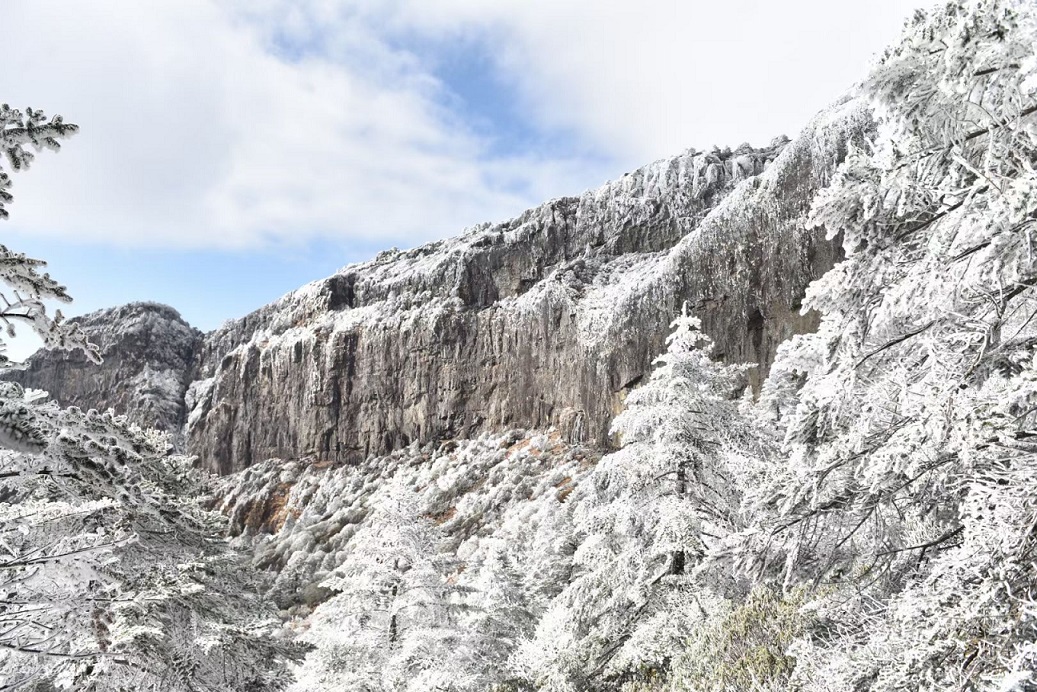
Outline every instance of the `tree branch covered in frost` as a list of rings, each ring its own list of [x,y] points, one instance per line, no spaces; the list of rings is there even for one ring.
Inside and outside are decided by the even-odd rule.
[[[202,479],[185,458],[167,456],[168,440],[159,433],[139,431],[111,415],[47,406],[47,447],[41,456],[6,452],[0,466],[0,527],[0,678],[13,687],[53,684],[81,689],[133,686],[147,689],[163,680],[160,689],[241,689],[248,684],[275,690],[283,681],[284,660],[294,655],[292,647],[272,637],[278,626],[275,620],[261,615],[268,608],[252,596],[257,590],[239,554],[229,551],[222,539],[226,520],[200,508],[195,498],[203,493]]]
[[[0,383],[0,581],[0,689],[108,689],[194,690],[281,689],[286,683],[286,662],[302,652],[276,635],[280,624],[268,616],[270,608],[257,598],[258,582],[244,566],[244,557],[224,543],[225,519],[199,505],[205,481],[185,457],[169,456],[169,440],[159,432],[139,430],[114,415],[44,404],[45,395],[9,382]],[[95,363],[101,358],[77,325],[47,315],[43,300],[70,300],[65,288],[37,270],[45,264],[0,246],[0,278],[11,290],[0,294],[0,319],[13,337],[15,320],[27,322],[50,348],[82,350]],[[58,149],[57,138],[72,134],[78,128],[30,109],[24,113],[0,106],[0,145],[12,170],[27,169],[34,156],[25,147]],[[0,216],[7,217],[10,177],[0,170]]]
[[[65,288],[46,273],[40,274],[38,270],[46,265],[45,261],[29,258],[0,244],[0,281],[7,284],[8,290],[0,292],[0,321],[4,326],[8,336],[13,336],[16,322],[26,323],[42,339],[45,347],[66,350],[82,350],[96,362],[100,362],[98,353],[76,325],[65,322],[60,310],[49,318],[43,300],[72,301]],[[78,131],[78,126],[64,122],[61,116],[54,116],[48,121],[43,112],[29,108],[23,113],[4,104],[0,108],[0,147],[11,171],[27,170],[35,158],[34,153],[25,148],[59,150],[59,139],[70,136]],[[10,175],[0,165],[0,220],[10,217],[5,205],[12,203]],[[7,359],[0,354],[0,366],[8,363]]]
[[[753,494],[757,526],[746,553],[761,570],[788,585],[806,583],[835,589],[818,604],[835,638],[800,643],[796,678],[818,689],[978,688],[1032,684],[1034,625],[1033,523],[1037,516],[1031,466],[1033,417],[1035,269],[1031,235],[1037,215],[1037,124],[1034,120],[1037,20],[1032,3],[1006,2],[954,3],[915,18],[864,85],[880,115],[880,134],[868,147],[851,151],[830,186],[813,202],[812,221],[843,237],[848,259],[810,288],[805,306],[824,313],[820,331],[786,345],[760,403],[774,410],[784,430],[788,464],[776,464],[768,484]],[[778,381],[795,374],[793,388]]]

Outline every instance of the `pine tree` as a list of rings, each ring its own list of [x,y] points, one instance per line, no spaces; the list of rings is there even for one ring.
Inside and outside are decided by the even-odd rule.
[[[700,590],[694,571],[740,525],[738,485],[746,459],[741,450],[751,434],[741,421],[737,396],[744,385],[744,367],[723,365],[710,359],[712,343],[685,307],[672,325],[666,353],[659,357],[648,381],[629,395],[625,410],[615,419],[612,430],[622,438],[623,449],[602,459],[583,488],[572,497],[574,523],[581,540],[574,557],[575,577],[551,606],[539,626],[535,639],[520,650],[516,662],[537,683],[584,688],[596,677],[621,674],[625,671],[663,666],[701,616],[701,604],[712,597]]]
[[[82,350],[93,362],[100,362],[96,347],[91,345],[77,324],[65,322],[59,310],[51,318],[46,312],[45,300],[72,302],[66,288],[47,275],[38,272],[46,263],[9,250],[0,244],[0,279],[8,288],[0,291],[0,319],[9,337],[14,337],[16,322],[26,324],[40,337],[47,348],[69,350]],[[29,108],[23,113],[4,104],[0,108],[0,147],[10,169],[17,172],[27,170],[35,159],[35,154],[26,147],[39,151],[45,149],[56,151],[60,149],[59,139],[69,137],[78,131],[78,126],[64,122],[62,116],[54,116],[48,121],[42,111]],[[9,430],[2,430],[11,438],[7,447],[27,444],[30,449],[38,449],[38,441],[33,441],[30,423],[8,417],[3,420]],[[10,217],[6,206],[14,200],[10,192],[13,180],[0,165],[0,220]],[[0,366],[10,362],[0,352]]]
[[[59,408],[39,392],[27,392],[14,383],[0,385],[0,473],[0,685],[3,689],[178,690],[278,689],[284,686],[288,660],[297,656],[297,649],[277,636],[269,608],[255,595],[259,588],[241,567],[244,560],[224,542],[225,519],[199,506],[205,481],[186,458],[170,455],[166,436],[134,427],[112,414]],[[12,337],[16,321],[28,324],[49,348],[81,350],[96,363],[100,355],[76,324],[47,315],[44,300],[70,301],[65,288],[38,270],[45,264],[0,247],[0,280],[10,289],[0,293],[0,317]],[[25,147],[58,149],[57,139],[75,133],[77,127],[28,108],[24,114],[5,106],[0,107],[0,143],[11,170],[26,170],[34,157]],[[7,218],[11,179],[0,169],[0,217]]]
[[[53,406],[37,408],[40,426],[48,432],[46,449],[41,455],[7,454],[3,468],[3,557],[0,567],[5,627],[0,634],[0,674],[8,685],[72,684],[79,689],[163,689],[174,690],[277,689],[285,683],[286,660],[295,657],[295,647],[275,636],[279,624],[256,594],[260,587],[249,576],[244,557],[230,550],[224,540],[226,518],[200,508],[197,498],[205,493],[204,480],[185,457],[169,456],[167,436],[127,425],[120,417]]]
[[[499,689],[500,685],[515,685],[515,676],[509,666],[509,660],[521,641],[532,635],[536,622],[535,610],[524,579],[517,569],[506,545],[498,539],[487,539],[480,544],[481,552],[477,559],[468,565],[462,576],[472,575],[463,581],[463,602],[465,606],[461,627],[466,640],[465,646],[461,647],[455,669],[466,671],[473,684],[470,688],[474,691]]]
[[[457,626],[457,588],[447,580],[457,567],[454,559],[441,551],[442,537],[430,520],[421,514],[414,490],[395,480],[351,541],[349,557],[321,585],[336,593],[314,612],[305,640],[317,646],[300,670],[296,690],[428,690],[440,687],[446,679],[464,685],[466,672],[445,665],[463,638]]]
[[[644,501],[657,513],[652,538],[653,560],[667,559],[667,572],[672,575],[684,574],[690,562],[704,555],[722,534],[730,532],[737,523],[738,491],[728,468],[734,451],[742,441],[736,398],[744,383],[744,366],[725,366],[711,359],[712,341],[700,331],[701,321],[688,313],[686,303],[680,316],[672,323],[666,353],[658,358],[648,383],[629,394],[625,409],[613,421],[613,432],[637,451],[628,457],[614,457],[615,464],[605,464],[601,468],[619,479],[625,490],[621,501],[631,507],[644,507]]]

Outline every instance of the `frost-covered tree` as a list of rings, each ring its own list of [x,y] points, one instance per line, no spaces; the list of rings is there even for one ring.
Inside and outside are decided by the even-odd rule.
[[[622,488],[618,504],[638,512],[650,531],[648,573],[665,569],[669,574],[680,575],[737,524],[739,453],[748,440],[735,397],[745,385],[745,366],[726,366],[711,359],[713,343],[700,329],[700,320],[689,314],[685,304],[681,315],[672,323],[666,353],[658,358],[648,383],[630,393],[625,410],[616,417],[612,428],[632,454],[612,457],[599,468]],[[641,511],[646,505],[651,513],[647,519]],[[606,511],[617,502],[610,502],[602,508]]]
[[[1037,218],[1037,9],[1030,1],[951,2],[914,18],[862,87],[875,104],[879,131],[870,146],[851,150],[829,187],[814,200],[811,221],[842,237],[848,258],[809,290],[804,306],[824,313],[821,330],[784,348],[774,372],[787,378],[764,389],[763,406],[784,422],[787,464],[773,466],[773,475],[752,500],[758,523],[748,550],[759,570],[789,584],[806,582],[835,590],[821,602],[830,627],[825,647],[810,639],[799,648],[799,682],[818,689],[1030,689],[1035,663],[1033,528],[1037,510],[1032,461],[1035,425],[1033,394],[1037,268],[1032,240]]]
[[[702,589],[694,573],[725,538],[740,526],[738,489],[746,460],[743,451],[750,436],[742,421],[737,396],[744,384],[744,367],[723,365],[711,359],[712,341],[700,331],[700,322],[685,309],[672,325],[666,353],[659,357],[648,381],[629,395],[625,409],[615,420],[612,431],[622,437],[623,449],[602,459],[584,487],[573,498],[573,520],[581,540],[574,557],[574,577],[540,622],[535,640],[525,645],[515,660],[534,681],[563,689],[587,687],[593,678],[663,665],[682,645],[692,626],[702,618],[704,603],[714,597]],[[725,588],[714,580],[714,593]]]
[[[293,647],[274,636],[279,624],[256,594],[244,556],[231,552],[224,540],[226,519],[201,508],[197,499],[204,491],[203,479],[186,458],[169,455],[166,436],[130,427],[119,417],[50,405],[37,407],[37,421],[46,438],[45,450],[36,456],[6,451],[0,461],[2,501],[0,505],[0,616],[0,677],[8,686],[46,689],[51,685],[88,689],[221,690],[232,689],[277,689],[285,683],[286,660],[294,655]],[[4,393],[13,398],[19,385],[6,384]]]
[[[468,643],[458,625],[461,606],[456,580],[457,561],[442,549],[443,538],[437,527],[421,513],[416,493],[404,484],[395,480],[349,543],[349,556],[321,585],[336,593],[315,610],[304,639],[316,647],[299,669],[296,689],[337,691],[388,690],[468,690],[473,672],[452,667],[450,663],[466,653],[458,649]]]
[[[483,542],[479,556],[468,564],[462,575],[464,611],[460,625],[466,641],[456,657],[456,670],[463,670],[473,681],[472,690],[513,689],[518,682],[516,675],[509,665],[509,660],[522,640],[532,636],[536,622],[536,614],[527,581],[520,573],[506,545],[499,539],[489,539]]]
[[[97,350],[74,323],[65,322],[59,310],[51,318],[46,311],[45,300],[72,301],[66,289],[47,274],[39,271],[46,263],[0,246],[0,282],[6,285],[0,292],[0,319],[9,337],[14,335],[16,323],[26,324],[41,338],[45,347],[70,350],[83,350],[92,361],[99,362]],[[35,159],[34,151],[61,149],[59,140],[78,132],[78,126],[64,122],[62,116],[54,116],[48,120],[42,111],[29,108],[24,113],[3,103],[0,107],[0,148],[10,170],[15,172],[27,170]],[[0,163],[0,220],[10,217],[6,206],[12,202],[10,173]],[[11,421],[9,415],[6,421],[13,439],[3,446],[19,445],[23,438],[32,438],[31,431],[19,430],[19,423]],[[6,365],[10,361],[0,352],[0,365]]]
[[[275,625],[239,555],[224,542],[225,520],[198,504],[205,481],[185,457],[170,456],[168,440],[158,433],[138,430],[110,413],[59,408],[39,392],[27,392],[15,383],[0,383],[0,516],[0,685],[3,689],[178,690],[278,689],[284,686],[287,660],[295,655],[295,648],[274,635]],[[17,322],[27,323],[50,348],[82,350],[95,363],[100,357],[77,325],[47,315],[44,300],[70,301],[64,288],[39,270],[44,263],[0,247],[1,318],[10,337]],[[58,148],[57,139],[75,132],[77,127],[30,109],[23,113],[0,106],[0,141],[9,168],[23,171],[34,159],[30,149]],[[11,179],[0,169],[0,217],[7,218]]]

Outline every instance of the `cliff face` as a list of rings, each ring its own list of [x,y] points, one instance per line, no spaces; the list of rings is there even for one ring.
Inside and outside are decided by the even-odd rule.
[[[113,408],[141,425],[177,432],[183,427],[185,416],[184,395],[189,383],[191,369],[203,338],[202,333],[188,325],[174,308],[154,303],[133,303],[121,307],[103,310],[72,320],[79,323],[99,347],[105,364],[96,367],[81,354],[56,351],[42,351],[30,358],[27,369],[6,372],[3,377],[30,387],[47,390],[62,405],[103,410]]]
[[[607,446],[610,421],[628,390],[639,382],[663,348],[670,321],[687,300],[717,343],[717,355],[727,361],[760,363],[752,384],[758,384],[783,339],[816,326],[814,318],[797,314],[804,288],[839,259],[837,244],[824,238],[824,229],[806,229],[804,221],[811,200],[844,154],[847,143],[862,137],[872,125],[868,112],[851,101],[817,118],[796,140],[757,150],[685,154],[650,165],[580,197],[553,200],[502,224],[477,226],[458,237],[403,252],[392,250],[307,286],[196,341],[186,339],[169,362],[170,381],[191,382],[183,399],[150,404],[158,424],[174,429],[183,416],[186,445],[209,468],[226,474],[271,457],[296,458],[306,455],[348,464],[409,445],[516,427],[535,429],[557,428],[568,444]],[[38,357],[18,381],[52,391],[62,403],[98,406],[90,397],[114,387],[122,399],[106,405],[138,407],[125,382],[142,360],[111,347],[96,386],[85,365],[80,379],[67,373],[72,361],[49,355]],[[87,329],[113,316],[93,315]]]
[[[765,371],[781,341],[816,324],[797,312],[806,285],[837,261],[836,244],[824,239],[824,230],[803,227],[810,200],[842,156],[847,142],[870,128],[869,117],[852,103],[814,122],[801,137],[778,150],[744,151],[726,158],[691,153],[655,163],[581,197],[554,200],[504,224],[478,227],[457,238],[405,252],[388,252],[307,287],[207,337],[198,380],[192,387],[187,435],[190,449],[225,474],[264,458],[303,455],[352,462],[418,441],[471,437],[480,430],[558,427],[569,443],[606,444],[611,419],[627,390],[638,382],[662,348],[669,323],[685,299],[695,308],[725,361],[758,362]]]

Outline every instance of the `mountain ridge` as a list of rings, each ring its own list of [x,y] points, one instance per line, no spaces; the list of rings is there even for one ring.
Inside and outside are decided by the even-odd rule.
[[[457,236],[404,251],[392,249],[306,285],[191,342],[191,357],[178,363],[177,382],[187,382],[165,407],[177,413],[146,422],[167,429],[208,469],[227,474],[268,458],[318,457],[351,464],[419,442],[471,437],[485,430],[558,428],[569,443],[609,448],[609,424],[625,395],[647,372],[684,300],[701,315],[722,359],[760,365],[749,381],[757,388],[783,339],[816,328],[816,316],[797,314],[805,287],[836,262],[842,249],[821,230],[804,227],[810,200],[844,154],[847,142],[861,138],[872,124],[866,107],[848,98],[821,115],[794,140],[776,139],[769,147],[684,153],[657,161],[580,196],[553,199],[502,223],[475,225]],[[91,401],[81,380],[94,375],[61,365],[69,355],[41,352],[26,369],[9,377],[25,385],[47,389],[60,403],[127,411],[139,409],[130,393]],[[134,381],[149,356],[143,344],[127,365],[116,358],[113,387]],[[87,331],[117,313],[101,313],[81,318]]]

